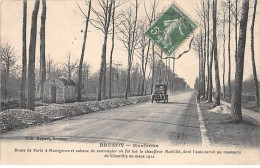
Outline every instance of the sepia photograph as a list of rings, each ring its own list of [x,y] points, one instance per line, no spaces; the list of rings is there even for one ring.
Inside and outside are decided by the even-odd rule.
[[[259,94],[260,84],[260,19],[260,8],[257,0],[0,0],[0,53],[1,57],[0,86],[1,109],[0,114],[0,165],[260,165],[260,105]]]

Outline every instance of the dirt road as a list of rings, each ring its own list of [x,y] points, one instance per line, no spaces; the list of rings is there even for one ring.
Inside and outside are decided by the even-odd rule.
[[[0,139],[5,140],[23,140],[26,138],[50,138],[54,137],[59,138],[64,138],[70,142],[86,142],[90,143],[103,142],[150,143],[185,144],[201,144],[200,130],[198,116],[196,109],[196,106],[193,93],[189,92],[190,93],[182,93],[175,95],[169,95],[169,103],[153,103],[149,102],[117,108],[100,112],[92,113],[64,120],[54,122],[39,126],[29,128],[21,130],[8,132],[4,134],[0,135]]]

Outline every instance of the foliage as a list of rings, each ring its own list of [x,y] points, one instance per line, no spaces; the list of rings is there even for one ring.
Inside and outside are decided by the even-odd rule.
[[[32,126],[50,122],[59,119],[69,118],[85,114],[92,112],[101,111],[122,106],[128,105],[141,102],[148,101],[150,98],[150,96],[145,96],[141,97],[132,97],[127,100],[123,98],[118,98],[106,100],[99,101],[83,102],[70,103],[62,104],[53,104],[48,106],[44,106],[36,107],[34,111],[22,109],[12,109],[3,111],[0,115],[0,121],[1,133],[14,130],[21,129]]]

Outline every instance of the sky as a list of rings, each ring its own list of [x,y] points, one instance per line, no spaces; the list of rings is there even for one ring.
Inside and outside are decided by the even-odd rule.
[[[56,63],[64,63],[66,59],[66,55],[70,52],[74,61],[78,60],[80,58],[83,39],[83,32],[80,30],[84,30],[84,18],[77,14],[79,11],[75,0],[47,0],[46,38],[46,59],[49,55]],[[17,64],[21,66],[22,44],[22,27],[23,5],[22,0],[2,0],[1,5],[0,27],[1,43],[10,43],[14,48],[18,56]],[[103,40],[103,34],[90,25],[87,39],[85,55],[84,61],[90,64],[92,74],[100,69],[100,62]],[[178,75],[180,77],[184,78],[189,85],[193,88],[195,80],[199,73],[198,64],[198,55],[193,49],[190,52],[182,56],[180,59],[176,60],[175,67],[175,71]],[[249,14],[247,43],[246,41],[245,61],[244,78],[245,79],[249,78],[252,74],[250,43],[250,36],[249,32],[251,23],[252,8]],[[175,0],[174,2],[180,6],[184,12],[197,22],[200,22],[194,7],[199,3],[199,0]],[[127,67],[127,52],[120,41],[116,39],[114,54],[114,62],[123,64],[124,69]],[[260,51],[259,47],[260,41],[260,26],[259,19],[256,19],[255,32],[255,55],[258,73],[259,73],[260,61]],[[27,16],[27,53],[28,53],[30,34],[31,17],[34,1],[30,0],[28,1]],[[38,65],[39,63],[39,49],[40,45],[39,36],[41,9],[41,4],[38,16],[38,27],[36,53],[36,59]],[[171,0],[159,0],[158,11],[165,12],[167,6],[171,5],[173,1]],[[222,53],[222,40],[219,40],[219,57],[220,77],[222,81],[222,69],[223,64]],[[232,60],[232,80],[234,77],[235,71],[234,54],[234,41],[232,40],[231,54]],[[176,54],[180,53],[188,49],[189,41],[188,39],[177,52]],[[107,57],[107,62],[109,59],[111,45],[111,38],[108,38]],[[144,18],[145,14],[143,9],[140,9],[138,17]],[[87,11],[87,6],[84,5],[83,1],[78,1],[84,11]],[[93,5],[95,9],[97,6],[97,0],[93,0]],[[147,8],[153,1],[146,0]],[[259,18],[259,5],[258,5],[256,18]],[[136,56],[134,58],[134,62],[140,62]],[[227,46],[226,48],[226,58],[227,56]],[[199,33],[198,29],[195,33]],[[143,8],[143,3],[140,7]],[[123,9],[122,7],[118,12]],[[92,17],[94,16],[92,12]]]

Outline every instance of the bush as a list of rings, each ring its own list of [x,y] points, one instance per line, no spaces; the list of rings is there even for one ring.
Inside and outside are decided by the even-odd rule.
[[[0,115],[0,119],[1,133],[14,130],[25,128],[34,125],[39,125],[45,123],[47,123],[51,121],[51,118],[45,115],[37,113],[37,112],[29,110],[23,109],[9,109],[11,110],[6,110],[1,113]]]
[[[8,100],[7,102],[1,101],[1,110],[4,110],[11,109],[19,107],[20,104],[18,100]]]
[[[43,104],[39,103],[40,106],[36,107],[34,112],[30,110],[24,109],[16,109],[6,110],[0,113],[0,119],[1,133],[14,130],[25,128],[34,125],[38,125],[50,122],[58,119],[69,118],[85,114],[92,112],[105,110],[118,107],[141,102],[149,100],[151,96],[144,96],[142,97],[129,97],[128,100],[121,98],[116,98],[105,100],[100,101],[80,102],[60,104]]]
[[[87,113],[83,110],[77,107],[71,103],[67,103],[69,104],[53,104],[53,105],[37,107],[35,110],[37,112],[41,114],[46,115],[52,117],[53,117],[64,118],[62,117],[68,118],[84,114],[86,114]]]

